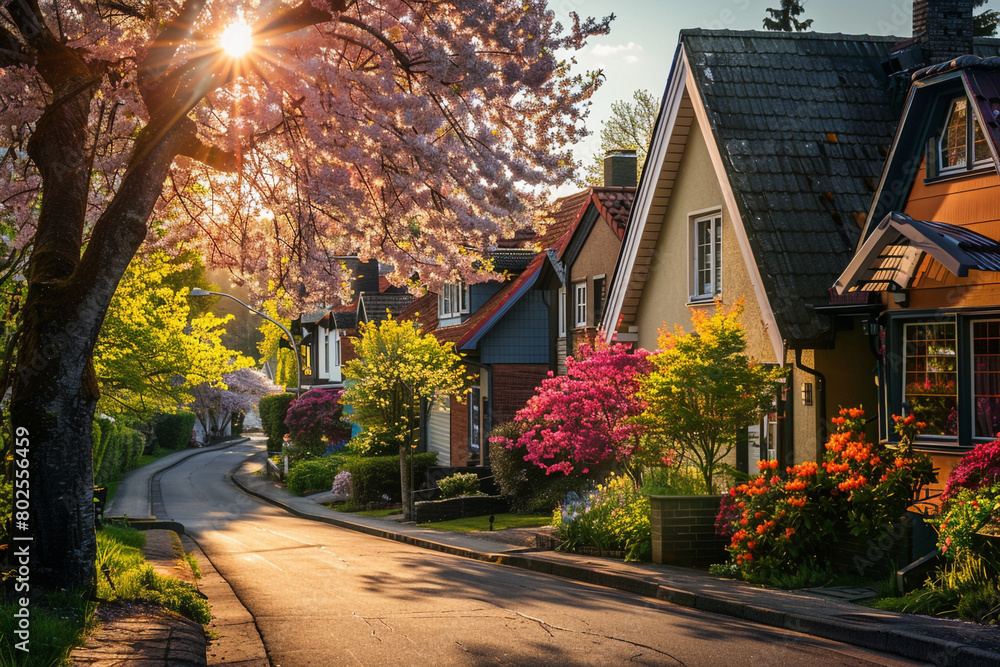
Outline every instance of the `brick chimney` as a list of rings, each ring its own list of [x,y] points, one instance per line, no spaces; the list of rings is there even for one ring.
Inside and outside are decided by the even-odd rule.
[[[927,65],[948,61],[973,52],[973,0],[913,0],[913,39],[922,46]]]
[[[603,160],[604,168],[604,187],[637,187],[637,155],[635,150],[618,149],[608,152]]]
[[[362,293],[379,293],[379,268],[377,260],[373,259],[363,263],[359,262],[356,267],[352,267],[354,274],[354,282],[355,298]]]

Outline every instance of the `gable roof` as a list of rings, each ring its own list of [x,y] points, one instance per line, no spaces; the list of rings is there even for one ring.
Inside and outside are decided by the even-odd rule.
[[[660,163],[643,171],[638,198],[669,197],[691,123],[698,117],[707,141],[714,145],[721,168],[720,185],[733,196],[728,204],[763,312],[770,312],[777,330],[770,335],[778,353],[782,340],[806,342],[821,337],[830,325],[811,309],[827,302],[828,289],[852,255],[895,125],[890,82],[882,67],[898,38],[831,34],[684,30],[653,139],[662,145]],[[634,206],[627,243],[634,253],[643,239],[639,229],[649,212],[649,203]],[[634,299],[630,306],[634,315],[648,270],[648,265],[630,268],[626,277]],[[623,312],[625,285],[616,286],[618,311]],[[654,242],[660,230],[656,224],[645,238]],[[660,180],[661,169],[668,179],[666,193]]]
[[[413,300],[413,296],[407,293],[401,294],[385,294],[363,293],[359,296],[357,310],[357,321],[380,322],[390,316],[395,317],[402,313]]]
[[[399,316],[405,319],[416,319],[424,331],[431,332],[440,342],[454,342],[458,350],[472,350],[492,328],[537,281],[543,266],[552,259],[547,249],[562,251],[592,204],[620,238],[624,232],[628,211],[634,196],[634,188],[608,187],[595,187],[555,200],[550,209],[551,220],[544,230],[533,238],[533,243],[547,248],[539,253],[521,249],[499,248],[491,253],[495,270],[508,272],[512,277],[478,309],[460,324],[437,328],[437,294],[428,293],[411,303]]]
[[[1000,57],[981,57],[970,55],[919,70],[913,76],[914,84],[911,88],[874,196],[870,205],[863,237],[858,246],[877,228],[887,215],[902,209],[909,196],[911,186],[918,174],[928,138],[934,130],[935,125],[943,124],[948,105],[938,103],[942,99],[952,99],[964,95],[969,99],[972,112],[985,132],[994,162],[1000,171],[1000,124],[992,109],[992,103],[1000,101]],[[976,48],[977,53],[1000,54],[1000,40],[983,40]]]
[[[517,301],[520,297],[536,280],[543,262],[547,255],[544,251],[535,254],[528,266],[514,278],[507,282],[480,307],[464,321],[452,326],[438,327],[438,297],[436,293],[429,292],[411,303],[400,315],[400,319],[415,319],[424,331],[430,333],[441,342],[453,342],[458,350],[473,350],[479,341]]]

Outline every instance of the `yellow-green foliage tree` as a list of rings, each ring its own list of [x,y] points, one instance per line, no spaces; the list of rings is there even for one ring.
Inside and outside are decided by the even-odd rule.
[[[345,377],[353,381],[341,401],[354,410],[347,418],[365,429],[354,441],[362,448],[370,447],[375,443],[397,444],[400,457],[401,488],[406,518],[412,518],[412,498],[410,486],[409,462],[414,444],[413,434],[417,425],[421,400],[434,401],[448,395],[464,393],[466,384],[465,369],[451,343],[441,343],[430,334],[423,334],[414,322],[389,319],[379,323],[363,323],[360,328],[360,337],[353,340],[358,358],[347,362],[343,368]]]
[[[784,370],[756,363],[747,355],[745,333],[739,319],[744,306],[742,299],[731,308],[726,308],[718,300],[713,315],[700,308],[692,308],[693,333],[687,333],[677,325],[672,333],[665,325],[659,332],[658,343],[660,349],[651,356],[653,371],[642,379],[642,396],[649,406],[642,419],[654,433],[674,443],[684,460],[700,470],[707,494],[713,492],[715,475],[726,457],[735,446],[739,430],[757,422],[770,408]]]
[[[287,338],[283,332],[272,323],[265,320],[258,329],[265,336],[258,344],[258,350],[261,355],[260,362],[264,363],[273,358],[276,359],[275,378],[275,384],[287,387],[297,387],[297,368],[294,351],[290,347],[281,347],[282,338]],[[292,321],[279,315],[279,305],[291,306],[288,300],[280,297],[264,301],[260,309],[269,316],[282,323],[287,329]]]
[[[252,365],[252,360],[222,346],[221,339],[229,317],[219,318],[209,312],[192,316],[186,288],[174,289],[172,278],[189,271],[190,267],[175,261],[158,251],[139,255],[130,264],[111,302],[95,349],[94,366],[101,389],[98,411],[128,421],[149,419],[155,412],[172,409],[191,400],[190,389],[197,384],[221,382],[223,373]]]

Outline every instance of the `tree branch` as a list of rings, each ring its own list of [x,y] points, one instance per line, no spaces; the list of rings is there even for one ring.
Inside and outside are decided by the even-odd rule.
[[[233,173],[239,170],[239,160],[236,154],[205,143],[195,136],[185,144],[181,146],[178,154],[198,161],[218,171]]]

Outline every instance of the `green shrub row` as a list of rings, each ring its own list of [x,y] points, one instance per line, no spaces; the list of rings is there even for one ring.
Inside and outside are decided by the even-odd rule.
[[[269,451],[280,451],[284,435],[288,433],[288,427],[284,424],[290,403],[295,399],[295,395],[290,392],[261,397],[258,408],[262,425],[262,429],[267,436],[267,447]]]
[[[94,485],[104,486],[115,480],[123,473],[138,467],[145,445],[145,438],[142,433],[107,419],[99,418],[93,422],[92,433],[92,456]]]
[[[353,493],[352,502],[362,505],[383,500],[385,494],[393,502],[400,502],[400,469],[398,456],[361,456],[336,454],[324,457],[300,461],[290,470],[286,483],[288,490],[299,495],[330,490],[334,479],[340,471],[345,470],[351,474]],[[427,468],[436,464],[436,453],[428,452],[414,455],[414,477],[418,486],[426,477]]]
[[[181,410],[175,413],[158,415],[154,427],[158,445],[163,448],[176,450],[185,449],[189,445],[197,417],[193,412],[186,410]]]

